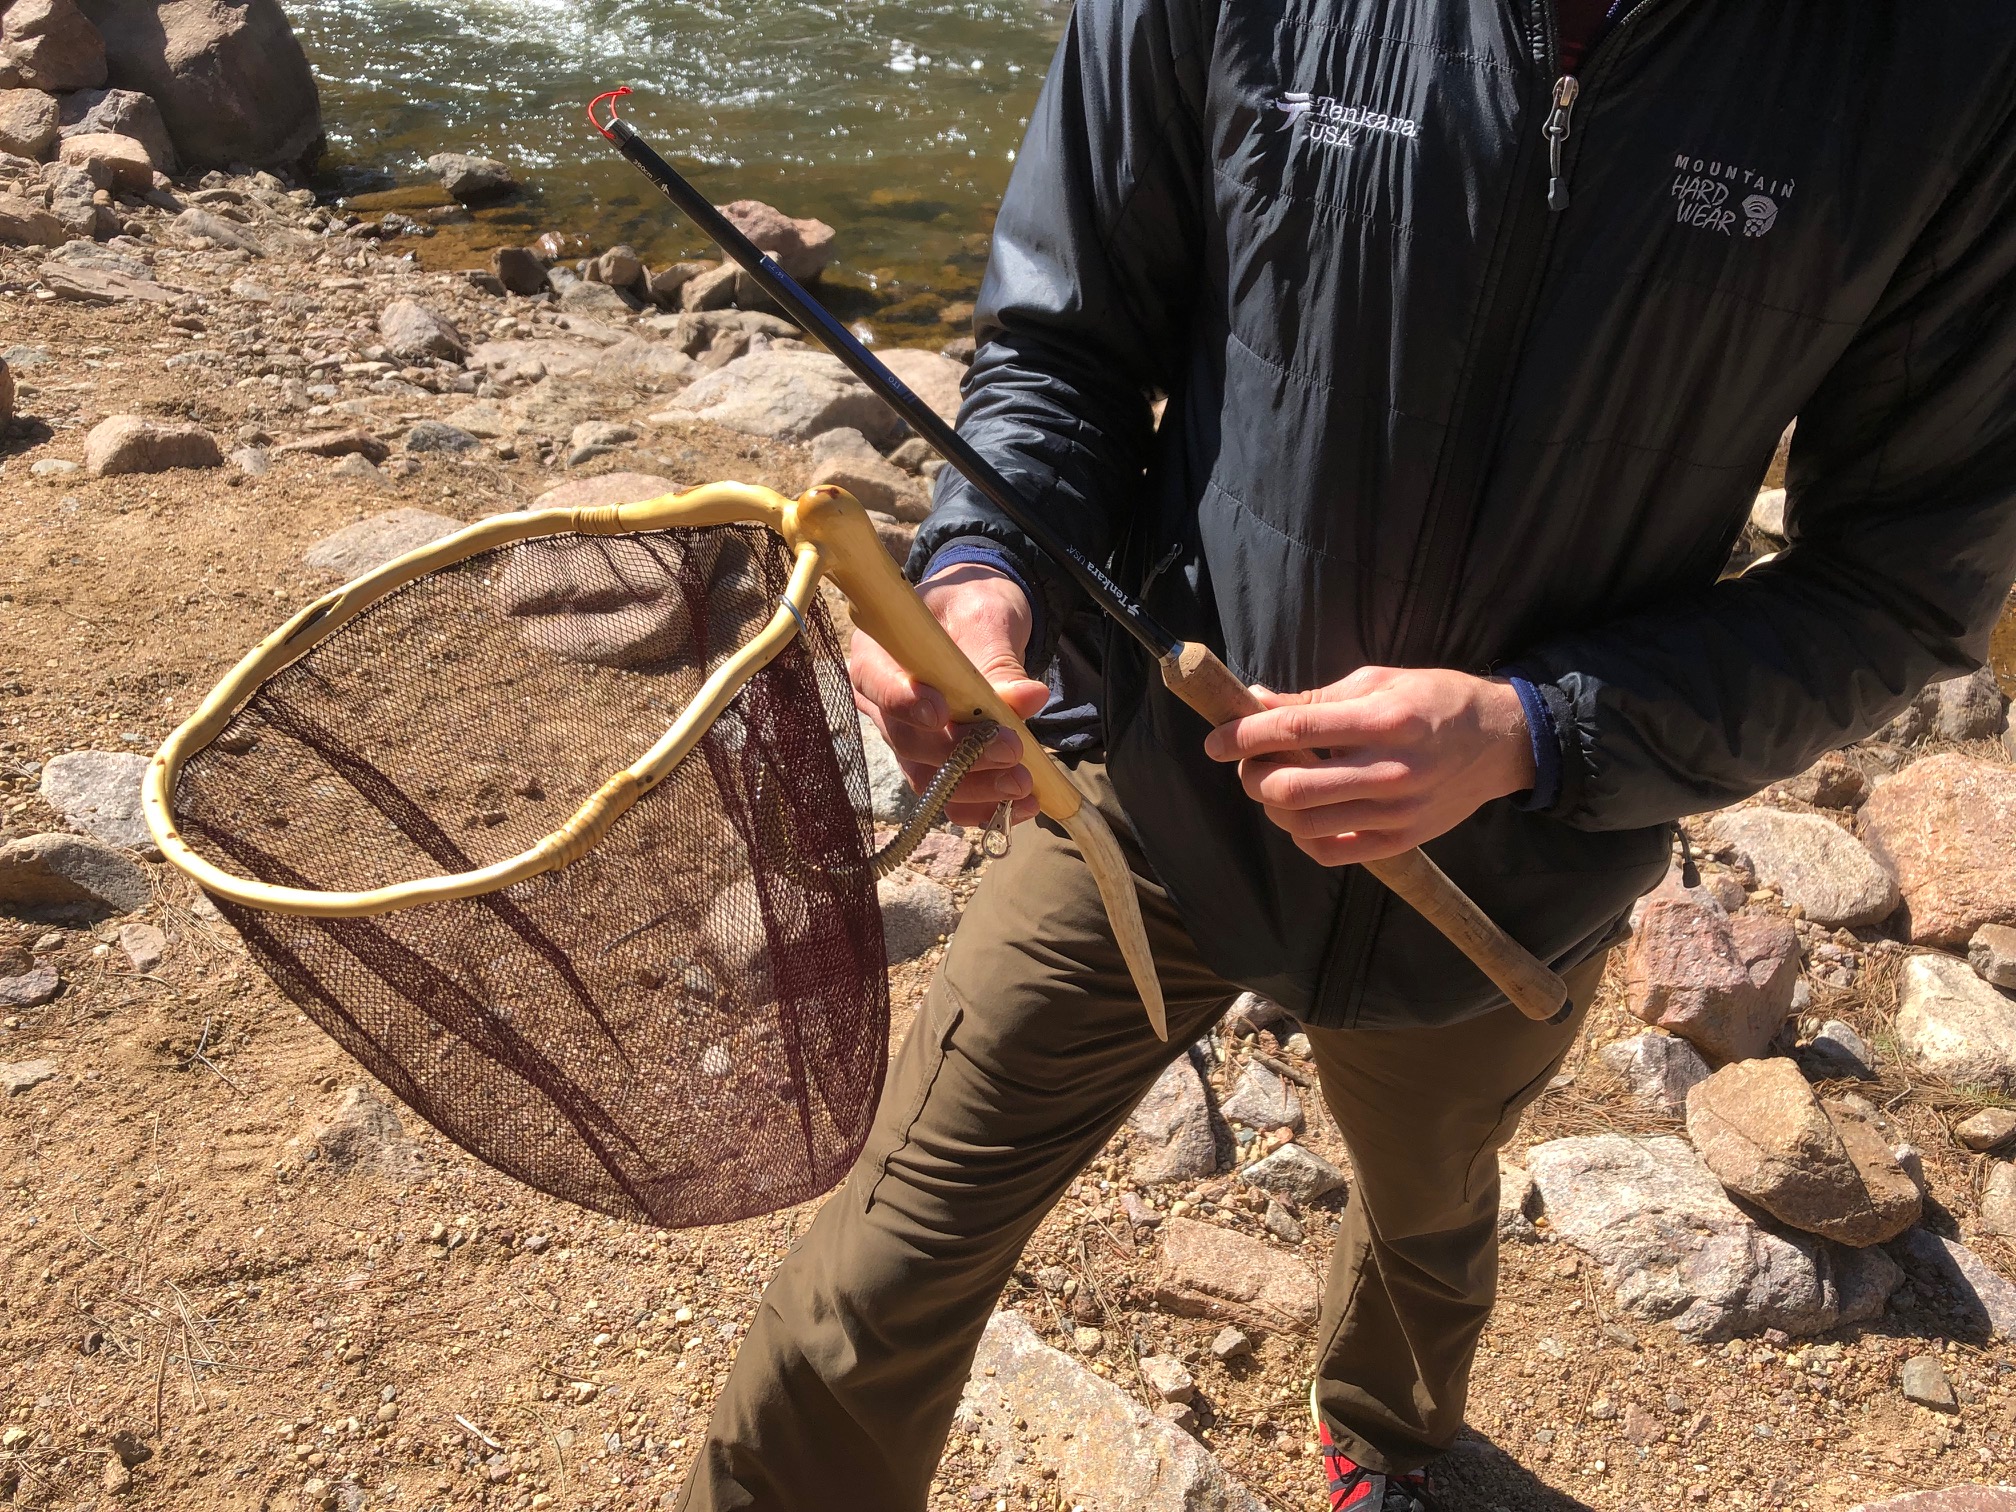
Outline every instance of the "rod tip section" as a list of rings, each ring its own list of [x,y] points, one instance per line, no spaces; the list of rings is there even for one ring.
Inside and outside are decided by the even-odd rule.
[[[598,108],[606,102],[611,102],[633,94],[633,89],[627,85],[597,95],[587,106],[587,116],[592,126],[607,139],[615,141],[615,128],[621,124],[613,102],[608,106],[606,123],[597,116]]]

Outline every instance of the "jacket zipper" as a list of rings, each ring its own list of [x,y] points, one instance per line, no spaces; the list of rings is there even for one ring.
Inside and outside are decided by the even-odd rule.
[[[1546,121],[1544,133],[1548,143],[1549,173],[1547,200],[1549,210],[1558,213],[1568,208],[1570,198],[1563,173],[1563,152],[1572,129],[1572,112],[1580,91],[1579,80],[1573,75],[1562,75],[1555,80],[1553,92],[1553,107]]]

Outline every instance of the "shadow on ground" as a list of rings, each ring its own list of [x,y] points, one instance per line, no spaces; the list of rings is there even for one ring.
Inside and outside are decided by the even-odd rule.
[[[1588,1504],[1545,1483],[1493,1440],[1468,1430],[1453,1449],[1428,1467],[1433,1489],[1446,1512],[1592,1512]]]

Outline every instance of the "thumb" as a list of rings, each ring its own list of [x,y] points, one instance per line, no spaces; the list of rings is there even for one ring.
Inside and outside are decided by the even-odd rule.
[[[1258,684],[1253,684],[1249,689],[1265,709],[1271,709],[1306,704],[1313,701],[1313,695],[1307,691],[1284,693],[1278,693]]]
[[[1018,654],[1008,646],[1004,638],[986,646],[970,646],[965,648],[975,665],[1001,698],[1018,717],[1026,719],[1039,712],[1048,701],[1049,691],[1046,685],[1029,677]]]

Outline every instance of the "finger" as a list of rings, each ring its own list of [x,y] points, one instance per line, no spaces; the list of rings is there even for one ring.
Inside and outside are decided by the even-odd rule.
[[[1415,716],[1392,700],[1370,696],[1340,701],[1307,702],[1278,707],[1235,720],[1212,731],[1206,739],[1206,751],[1213,759],[1230,762],[1260,756],[1322,749],[1348,751],[1372,744],[1403,746],[1418,742],[1422,734]]]
[[[928,728],[943,727],[951,713],[942,695],[912,678],[908,672],[871,638],[857,630],[850,648],[849,675],[857,696],[880,710],[886,720]]]
[[[1420,819],[1423,805],[1419,799],[1402,799],[1393,801],[1336,803],[1307,809],[1267,808],[1265,812],[1273,823],[1296,839],[1316,839],[1366,831],[1392,831],[1406,829]]]
[[[981,831],[991,825],[998,811],[998,804],[955,804],[947,807],[946,816],[949,821],[975,831]],[[1017,800],[1012,805],[1011,822],[1018,825],[1035,817],[1039,811],[1038,801],[1033,796]]]
[[[1332,867],[1379,861],[1399,855],[1421,842],[1404,831],[1375,831],[1314,838],[1297,838],[1295,842],[1298,848],[1322,865]]]
[[[1426,777],[1414,763],[1386,751],[1366,751],[1309,764],[1286,763],[1262,757],[1242,761],[1239,770],[1242,787],[1250,798],[1265,805],[1287,809],[1309,809],[1342,802],[1387,800],[1415,796],[1421,791]]]

